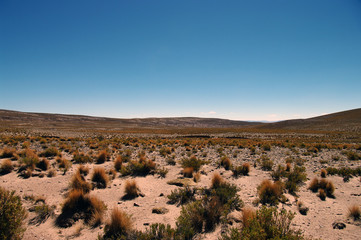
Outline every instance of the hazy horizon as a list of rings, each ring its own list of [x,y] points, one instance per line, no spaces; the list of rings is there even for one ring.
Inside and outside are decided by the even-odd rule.
[[[111,2],[87,1],[5,1],[0,2],[0,80],[2,91],[0,98],[0,109],[34,112],[72,114],[121,118],[170,117],[204,117],[251,121],[276,121],[311,117],[358,108],[361,106],[361,2],[356,0],[346,1],[329,0],[311,1],[198,1],[121,1]]]

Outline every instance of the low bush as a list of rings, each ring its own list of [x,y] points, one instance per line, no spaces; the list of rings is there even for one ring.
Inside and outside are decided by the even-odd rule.
[[[80,164],[91,163],[92,161],[91,157],[82,152],[75,152],[73,155],[73,159],[72,161],[77,164]]]
[[[143,176],[145,176],[149,174],[153,174],[155,172],[156,166],[155,162],[151,160],[150,160],[141,159],[137,161],[135,160],[129,162],[126,167],[122,167],[121,170],[121,174],[124,175]]]
[[[15,156],[16,152],[17,151],[13,148],[11,148],[5,147],[3,150],[1,155],[0,156],[2,158],[13,158]]]
[[[84,165],[80,165],[78,168],[78,171],[81,175],[86,176],[88,175],[89,171],[89,167],[88,167]]]
[[[46,169],[47,171],[50,165],[50,163],[48,159],[44,158],[45,159],[42,159],[38,162],[36,166],[42,170],[46,171]]]
[[[182,170],[183,176],[187,178],[191,178],[193,177],[193,173],[194,169],[191,167],[187,167]]]
[[[305,239],[300,230],[296,231],[291,228],[291,224],[294,217],[294,213],[288,212],[284,209],[279,211],[274,207],[268,208],[264,206],[262,208],[256,211],[255,216],[251,218],[248,224],[239,229],[235,228],[231,228],[228,232],[222,235],[223,240],[253,239],[271,239],[298,240]]]
[[[39,158],[37,154],[33,151],[29,149],[26,149],[24,153],[22,159],[21,157],[20,162],[23,166],[31,168],[33,170],[34,170],[36,165],[38,164],[39,160]]]
[[[171,194],[167,196],[169,200],[168,203],[182,205],[192,201],[195,201],[195,197],[196,189],[188,186],[187,186],[183,188],[176,189],[173,191],[171,191]]]
[[[27,217],[27,213],[25,209],[22,205],[21,200],[19,196],[15,195],[15,191],[9,191],[0,186],[0,239],[9,240],[18,240],[22,239],[23,234],[26,228],[24,226],[24,221]]]
[[[79,171],[77,171],[73,176],[70,183],[70,187],[74,190],[79,190],[85,192],[83,193],[88,193],[92,189],[92,185],[86,181],[84,177],[81,175]]]
[[[327,174],[327,170],[325,169],[321,169],[320,174],[320,175],[322,178],[326,178]]]
[[[137,184],[135,180],[134,179],[132,180],[127,180],[125,183],[125,189],[124,187],[125,195],[124,194],[123,199],[131,199],[135,198],[139,196],[139,189]]]
[[[303,167],[295,166],[292,172],[287,173],[287,179],[285,183],[285,188],[290,192],[288,193],[295,194],[298,190],[298,186],[306,180],[307,178],[305,171],[305,167]]]
[[[115,159],[114,163],[114,167],[116,171],[120,172],[122,166],[123,160],[122,162],[122,158],[123,157],[119,156]]]
[[[233,172],[233,176],[238,177],[239,175],[248,176],[250,171],[250,164],[248,163],[244,163],[240,166],[234,167],[232,171]]]
[[[101,150],[103,151],[100,151],[96,159],[96,163],[99,164],[101,164],[110,159],[110,155],[109,154],[106,150]]]
[[[273,161],[269,159],[266,155],[263,155],[260,160],[261,162],[261,166],[262,170],[267,171],[271,171],[273,167]]]
[[[224,167],[227,171],[228,170],[231,168],[231,160],[226,156],[222,156],[220,161],[220,165]]]
[[[60,154],[57,148],[53,147],[50,147],[46,149],[46,150],[39,154],[42,157],[52,157],[59,156]]]
[[[34,210],[37,216],[31,220],[32,225],[33,224],[37,224],[44,223],[49,217],[54,216],[54,212],[56,207],[55,205],[51,206],[48,205],[44,203],[41,203],[43,204],[34,207]]]
[[[190,158],[186,158],[182,159],[181,164],[183,168],[192,167],[195,172],[198,172],[201,166],[205,164],[205,162],[201,160],[196,158],[195,156],[191,156]]]

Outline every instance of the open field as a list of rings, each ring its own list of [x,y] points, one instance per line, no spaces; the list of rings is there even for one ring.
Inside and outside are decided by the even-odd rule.
[[[43,126],[45,130],[4,127],[0,135],[0,183],[1,191],[14,190],[25,209],[24,220],[25,231],[22,239],[226,239],[249,239],[251,235],[257,239],[280,236],[289,239],[359,239],[361,232],[360,208],[361,200],[361,137],[359,132],[304,130],[300,131],[247,128],[204,128],[150,129],[141,128],[136,131],[129,129],[125,132],[111,131],[111,129],[79,131],[69,125],[64,133],[58,127],[49,135],[51,127]],[[273,227],[278,231],[269,231]]]

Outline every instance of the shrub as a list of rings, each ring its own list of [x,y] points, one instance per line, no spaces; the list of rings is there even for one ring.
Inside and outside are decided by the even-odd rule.
[[[227,156],[223,156],[221,159],[220,165],[222,166],[227,170],[229,170],[231,166],[231,161]]]
[[[151,160],[147,160],[141,159],[139,161],[135,161],[135,160],[129,162],[127,166],[123,168],[122,166],[121,171],[122,175],[127,175],[129,174],[135,176],[145,176],[151,173],[154,173],[156,166],[155,162]]]
[[[122,158],[123,157],[119,156],[115,159],[114,164],[114,166],[115,170],[119,172],[121,169],[123,161],[122,162]]]
[[[221,177],[219,173],[214,173],[211,181],[211,188],[215,188],[219,186],[220,186],[220,184],[224,181],[222,177]]]
[[[304,182],[307,178],[306,179],[305,167],[303,167],[295,166],[292,172],[288,173],[287,179],[285,185],[286,189],[290,192],[288,193],[294,194],[297,190],[298,192],[298,185]]]
[[[277,182],[273,183],[269,180],[263,180],[259,187],[258,188],[258,192],[260,201],[262,204],[266,204],[268,203],[272,205],[276,205],[279,201],[279,200],[282,195],[282,186],[280,182]]]
[[[51,206],[48,205],[44,203],[40,204],[42,205],[36,206],[35,205],[34,210],[37,215],[36,217],[31,220],[32,225],[33,224],[38,223],[36,224],[44,223],[49,217],[54,215],[54,212],[56,207],[55,205]]]
[[[325,169],[321,169],[320,175],[322,178],[326,178],[327,174],[327,170]]]
[[[5,160],[3,160],[0,167],[0,175],[2,175],[10,173],[14,168],[12,163],[11,160],[7,159]]]
[[[135,198],[139,196],[139,189],[135,180],[134,179],[132,180],[127,180],[125,183],[125,196],[124,194],[123,199],[131,199]]]
[[[72,178],[71,181],[70,185],[73,190],[80,190],[84,192],[85,193],[89,193],[92,188],[91,184],[87,182],[84,178],[80,173],[79,171],[75,173]]]
[[[247,208],[243,208],[242,215],[242,222],[243,226],[247,228],[247,226],[248,228],[250,223],[256,216],[256,211],[253,209],[249,207],[245,207]]]
[[[171,194],[167,196],[169,200],[168,203],[173,204],[179,203],[178,204],[178,205],[182,205],[192,201],[195,201],[195,197],[196,189],[192,188],[191,188],[188,186],[186,186],[186,187],[178,189],[176,189],[173,191],[171,191]]]
[[[24,155],[23,153],[23,157],[20,159],[20,163],[24,165],[25,167],[29,167],[33,170],[34,170],[36,165],[39,161],[38,155],[33,151],[29,149],[26,149]]]
[[[298,211],[303,215],[307,215],[307,213],[309,209],[308,207],[304,206],[303,202],[302,201],[298,201],[297,204]]]
[[[23,208],[20,197],[15,195],[15,191],[9,191],[1,187],[0,188],[0,230],[1,228],[0,235],[0,239],[9,240],[13,239],[18,240],[22,239],[23,233],[25,231],[24,222],[27,215],[25,208]]]
[[[90,156],[86,155],[82,152],[75,152],[73,155],[73,160],[72,160],[73,162],[79,164],[79,163],[81,164],[90,163],[92,162],[92,158],[91,160]]]
[[[182,172],[183,172],[183,176],[188,178],[192,178],[193,176],[193,171],[194,171],[192,167],[187,167],[185,168],[184,168]]]
[[[7,148],[6,146],[3,150],[2,154],[0,156],[2,158],[13,158],[15,155],[16,150],[12,148]]]
[[[106,210],[105,204],[96,197],[88,194],[84,194],[84,192],[80,190],[72,190],[69,194],[62,207],[62,212],[56,220],[56,224],[61,227],[68,227],[72,225],[74,221],[76,221],[83,218],[86,224],[90,224],[96,214],[103,215],[105,208]]]
[[[143,240],[161,240],[178,239],[175,234],[176,234],[176,230],[172,228],[169,224],[165,225],[160,223],[156,223],[154,224],[153,224],[147,229],[145,233],[139,232],[136,237],[136,239]]]
[[[47,175],[48,177],[52,177],[56,176],[56,170],[52,168],[52,169],[49,170]]]
[[[311,182],[308,188],[313,192],[317,192],[319,188],[319,180],[316,178],[314,178]]]
[[[271,171],[273,167],[273,161],[268,158],[267,156],[263,155],[261,158],[261,168],[265,171]]]
[[[130,218],[126,213],[122,211],[115,207],[112,211],[110,221],[111,222],[107,223],[104,229],[104,233],[103,239],[128,239],[127,236],[129,234],[132,229],[132,222]]]
[[[277,169],[272,171],[271,176],[274,181],[279,181],[282,177],[286,177],[287,173],[285,170],[285,168],[283,166],[279,164],[277,167]]]
[[[50,165],[50,164],[49,160],[45,159],[43,159],[39,161],[36,166],[42,170],[47,171]]]
[[[361,218],[361,211],[359,206],[355,204],[353,205],[350,207],[349,206],[348,213],[349,217],[351,217],[355,220],[357,220]]]
[[[291,224],[294,217],[294,214],[283,209],[279,211],[275,207],[268,208],[264,206],[262,208],[256,211],[255,217],[251,218],[248,225],[244,226],[240,229],[233,228],[225,234],[222,234],[222,239],[225,240],[248,239],[278,239],[297,240],[304,239],[304,237],[300,231],[296,231],[291,228]]]
[[[242,166],[238,166],[234,168],[233,167],[232,173],[233,171],[233,176],[238,177],[240,175],[247,176],[249,174],[250,168],[250,164],[248,163],[243,163]]]
[[[98,164],[101,164],[110,159],[110,155],[109,154],[106,150],[101,150],[103,151],[100,151],[98,156],[96,160],[97,165]]]
[[[163,167],[162,168],[158,168],[156,171],[157,175],[158,173],[161,178],[165,178],[167,174],[169,171],[167,168]]]
[[[72,164],[71,163],[69,160],[62,158],[61,157],[59,164],[59,168],[63,169],[64,173],[64,174],[68,171]]]
[[[94,183],[95,187],[100,188],[106,188],[109,181],[108,175],[106,173],[104,169],[105,168],[103,168],[98,167],[93,169],[93,174],[91,178],[92,182]]]
[[[204,163],[205,165],[205,162],[201,160],[196,158],[195,156],[191,156],[190,158],[186,158],[182,159],[181,164],[183,168],[190,167],[192,167],[195,172],[198,172],[200,168]]]
[[[40,156],[45,157],[54,157],[60,155],[59,150],[54,147],[50,147],[48,148],[44,151],[41,154],[40,152]]]
[[[89,167],[88,167],[84,165],[80,165],[78,168],[78,172],[82,175],[87,176],[89,172]]]
[[[361,159],[361,155],[360,155],[356,152],[352,151],[348,151],[346,154],[346,155],[349,161],[350,160],[359,160]]]
[[[329,197],[334,197],[334,194],[333,196],[335,188],[332,182],[330,181],[328,181],[325,188],[326,195]]]

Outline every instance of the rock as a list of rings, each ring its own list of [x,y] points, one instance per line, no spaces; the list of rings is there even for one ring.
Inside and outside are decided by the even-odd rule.
[[[299,208],[299,212],[303,215],[307,215],[307,213],[309,210],[309,208],[304,206],[300,207]]]
[[[154,208],[152,209],[152,213],[159,214],[165,214],[169,212],[170,211],[166,208],[164,207],[160,207],[158,208]]]
[[[342,229],[346,228],[346,224],[342,222],[336,221],[333,223],[332,222],[333,229]]]
[[[138,207],[141,206],[136,203],[134,203],[135,208],[136,207]]]
[[[142,224],[144,225],[145,226],[151,225],[147,222]]]
[[[158,196],[161,197],[165,195],[162,193]]]

